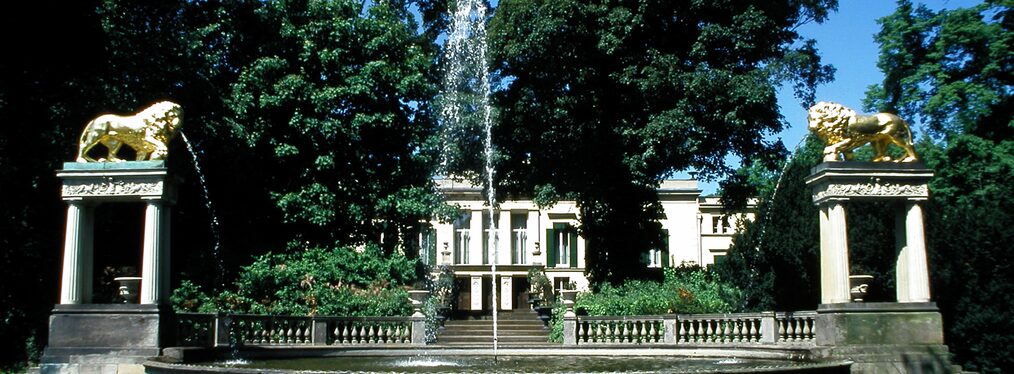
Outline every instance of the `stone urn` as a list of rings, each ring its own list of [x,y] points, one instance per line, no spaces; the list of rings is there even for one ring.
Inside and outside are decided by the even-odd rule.
[[[121,303],[130,304],[135,304],[139,303],[139,287],[142,277],[117,277],[113,280],[118,283],[118,293],[117,293]]]
[[[429,291],[423,290],[408,290],[409,298],[414,311],[412,317],[424,317],[424,314],[422,312],[422,305],[429,293]]]
[[[849,281],[850,297],[853,302],[863,302],[868,292],[868,288],[873,279],[873,275],[849,275]]]
[[[577,315],[574,312],[574,307],[578,290],[562,290],[561,294],[563,301],[563,303],[566,308],[564,316],[567,317],[572,317]]]

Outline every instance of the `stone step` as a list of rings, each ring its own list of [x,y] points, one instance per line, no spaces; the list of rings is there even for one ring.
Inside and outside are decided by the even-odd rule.
[[[449,319],[443,323],[444,325],[453,324],[458,324],[493,325],[493,319]],[[537,318],[530,319],[502,319],[497,321],[497,324],[504,326],[511,325],[516,325],[533,324],[537,323],[541,325],[542,321]]]
[[[533,349],[546,348],[548,349],[560,347],[560,343],[545,342],[506,342],[500,341],[498,344],[498,348],[520,348]],[[492,341],[484,343],[458,342],[442,342],[438,340],[433,346],[457,349],[492,349]]]
[[[486,336],[481,335],[463,336],[442,336],[444,335],[438,337],[437,342],[448,343],[487,343],[492,344],[492,335]],[[502,343],[521,343],[525,342],[542,343],[548,342],[548,334],[544,335],[502,335],[498,336],[498,341]]]
[[[492,329],[446,329],[440,333],[440,336],[457,336],[492,335]],[[533,329],[498,330],[498,335],[502,336],[509,335],[548,335],[549,331],[542,328],[537,328]]]

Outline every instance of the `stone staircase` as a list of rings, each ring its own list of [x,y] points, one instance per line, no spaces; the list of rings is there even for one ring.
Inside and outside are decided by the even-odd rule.
[[[498,315],[498,347],[524,347],[556,345],[548,341],[549,331],[538,317],[536,312],[531,310],[515,310],[511,311],[501,311]],[[450,320],[445,322],[444,329],[438,333],[436,345],[454,347],[492,347],[493,335],[493,324],[492,315],[476,319]]]

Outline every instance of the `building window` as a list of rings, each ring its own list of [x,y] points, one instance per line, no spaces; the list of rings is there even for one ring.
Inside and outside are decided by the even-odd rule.
[[[732,232],[729,222],[728,216],[724,215],[716,215],[712,217],[712,233],[717,234],[724,234]]]
[[[522,213],[518,214],[511,214],[511,232],[512,264],[527,264],[526,254],[528,230],[527,229],[527,213]]]
[[[454,222],[454,264],[469,264],[470,233],[471,212],[462,212],[460,216]]]
[[[548,266],[553,267],[577,267],[577,251],[578,237],[576,229],[568,223],[555,223],[552,229],[547,229],[547,244]]]
[[[437,260],[436,232],[431,224],[423,224],[419,234],[418,242],[419,246],[419,257],[424,264],[429,265],[437,265]]]
[[[483,216],[482,231],[482,264],[490,264],[494,253],[491,249],[490,244],[491,244],[490,240],[491,236],[493,241],[493,246],[498,246],[498,233],[490,228],[490,216],[488,211],[483,211],[482,218]],[[494,215],[494,219],[499,219],[499,211]]]
[[[659,268],[668,266],[669,240],[669,231],[666,229],[662,229],[659,248],[649,250],[645,263],[646,262],[649,268]]]
[[[726,261],[727,257],[725,254],[718,254],[714,255],[714,263],[710,266],[718,265]]]

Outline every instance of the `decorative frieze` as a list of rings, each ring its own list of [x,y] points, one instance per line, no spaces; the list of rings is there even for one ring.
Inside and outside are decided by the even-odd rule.
[[[164,185],[163,181],[145,181],[116,179],[111,177],[107,177],[103,180],[69,180],[64,182],[62,189],[62,197],[109,196],[160,196],[164,191]]]
[[[867,181],[837,182],[828,183],[824,189],[816,191],[813,195],[813,200],[816,202],[825,200],[829,198],[857,198],[880,197],[928,198],[928,189],[926,184],[922,183],[898,183],[886,182],[881,178],[874,177]]]

